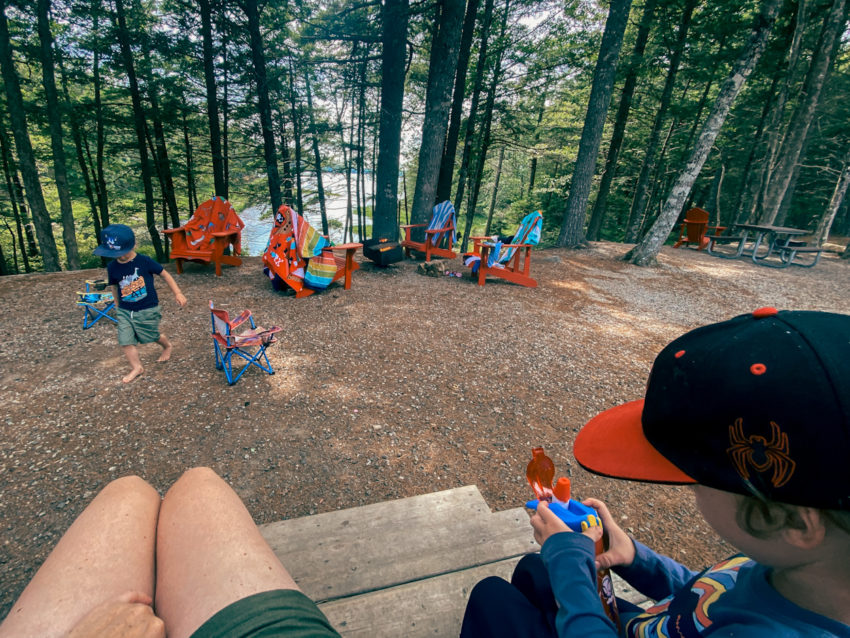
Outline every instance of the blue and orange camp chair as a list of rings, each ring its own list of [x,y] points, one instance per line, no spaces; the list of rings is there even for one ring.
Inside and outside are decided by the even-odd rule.
[[[531,247],[539,243],[542,231],[543,218],[539,210],[524,216],[510,243],[504,243],[493,237],[471,237],[474,243],[473,252],[464,254],[464,262],[478,278],[478,284],[483,286],[488,275],[501,278],[528,287],[537,287],[537,281],[530,277],[530,265]],[[525,256],[521,259],[523,252]]]
[[[176,269],[178,274],[183,272],[183,261],[191,261],[205,263],[214,263],[217,277],[222,275],[221,264],[241,266],[241,234],[244,224],[226,199],[215,196],[198,206],[189,221],[181,227],[161,231],[172,240],[170,258],[176,260]]]
[[[227,311],[214,308],[212,300],[210,303],[212,330],[216,368],[224,371],[229,385],[236,383],[249,367],[254,366],[272,375],[274,371],[266,353],[266,348],[276,342],[275,334],[283,329],[276,326],[266,329],[261,326],[256,326],[250,311],[246,310],[231,321]],[[248,362],[234,376],[232,358],[234,354]],[[247,322],[250,328],[239,333],[234,331]]]
[[[405,232],[405,238],[401,243],[407,257],[410,257],[410,251],[414,250],[425,253],[425,261],[429,262],[432,256],[443,257],[449,259],[454,259],[457,255],[452,249],[456,239],[456,212],[451,202],[447,200],[434,206],[429,224],[423,224],[401,225]],[[421,242],[414,241],[411,237],[411,232],[413,228],[427,227],[425,231],[425,240]]]
[[[343,278],[345,290],[351,288],[351,274],[361,266],[353,259],[357,249],[362,247],[361,243],[334,245],[314,228],[301,216],[284,203],[276,213],[268,244],[262,258],[265,265],[264,272],[271,280],[275,290],[290,288],[295,291],[296,298],[301,298],[326,288],[335,281]]]
[[[76,293],[78,298],[76,303],[84,309],[82,328],[85,330],[91,327],[101,319],[105,318],[113,322],[117,323],[117,319],[108,313],[115,307],[114,295],[111,291],[106,290],[107,282],[103,280],[86,280],[85,285],[85,291],[79,291]]]

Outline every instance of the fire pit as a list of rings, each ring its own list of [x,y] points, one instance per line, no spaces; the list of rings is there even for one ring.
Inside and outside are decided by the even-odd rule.
[[[377,266],[384,267],[403,259],[403,252],[402,248],[398,242],[392,242],[384,238],[367,239],[363,243],[363,252],[364,256],[374,262]]]

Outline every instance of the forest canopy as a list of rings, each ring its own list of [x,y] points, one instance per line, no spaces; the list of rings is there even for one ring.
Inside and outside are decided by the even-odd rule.
[[[134,227],[142,250],[164,261],[169,248],[160,231],[184,224],[198,204],[215,194],[229,199],[237,210],[288,203],[346,240],[397,236],[399,224],[423,221],[436,201],[453,200],[464,245],[469,235],[510,233],[529,211],[540,210],[545,218],[543,244],[576,247],[595,240],[661,245],[687,207],[708,209],[712,224],[763,222],[809,229],[817,241],[850,233],[847,187],[850,158],[850,41],[847,0],[566,0],[455,0],[366,2],[251,0],[0,0],[0,164],[0,274],[96,267],[102,262],[92,255],[101,228],[115,222]],[[342,218],[329,218],[329,199],[345,203]],[[334,191],[322,186],[335,173]]]

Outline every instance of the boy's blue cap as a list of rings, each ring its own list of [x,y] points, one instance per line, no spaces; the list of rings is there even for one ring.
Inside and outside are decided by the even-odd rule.
[[[822,508],[850,510],[850,315],[811,311],[778,311],[774,308],[762,308],[752,313],[693,330],[670,343],[655,359],[644,399],[606,410],[588,422],[575,439],[574,453],[578,462],[589,471],[613,477],[675,484],[698,483],[721,490],[762,497],[777,502]]]
[[[115,258],[123,255],[132,250],[135,245],[135,237],[132,229],[125,225],[121,224],[114,224],[108,226],[101,231],[100,238],[100,245],[95,248],[93,253],[98,256]]]

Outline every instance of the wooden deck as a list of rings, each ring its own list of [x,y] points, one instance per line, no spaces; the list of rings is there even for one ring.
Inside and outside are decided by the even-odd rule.
[[[450,490],[268,524],[259,529],[305,593],[317,602],[337,630],[345,637],[366,636],[373,638],[457,637],[468,593],[480,579],[493,574],[509,579],[515,564],[525,554],[537,550],[524,508],[492,513],[475,485]],[[615,583],[619,595],[641,604],[644,599],[619,581]]]

